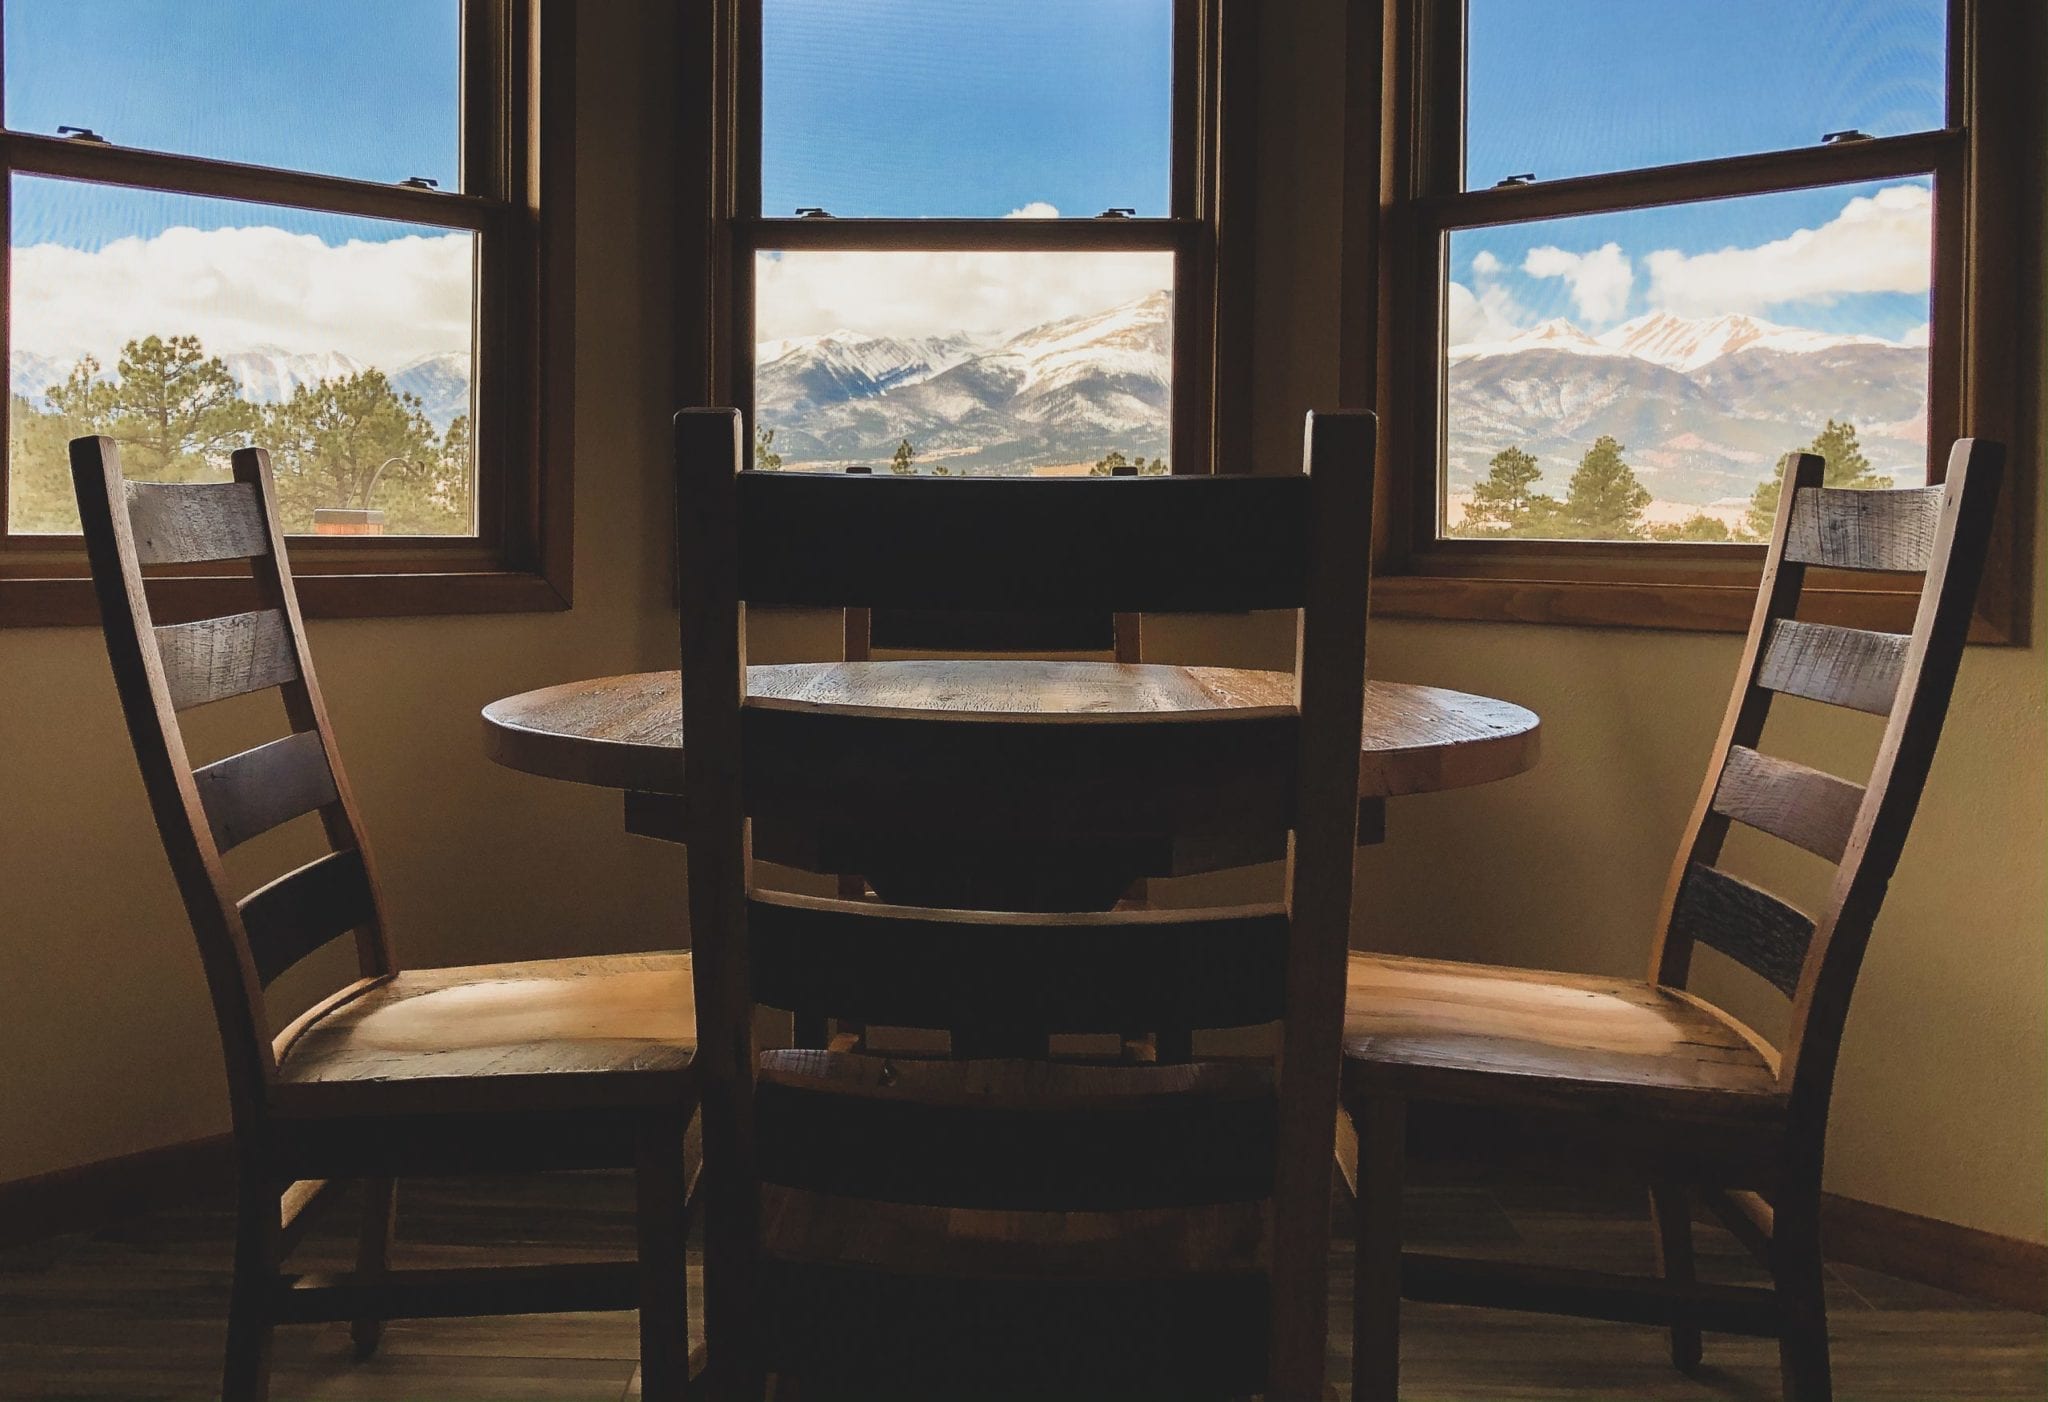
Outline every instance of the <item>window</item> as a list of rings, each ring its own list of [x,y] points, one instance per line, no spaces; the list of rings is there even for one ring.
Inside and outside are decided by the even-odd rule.
[[[849,5],[837,0],[728,0],[717,21],[728,26],[733,119],[713,145],[723,166],[713,185],[730,193],[709,238],[728,253],[713,300],[725,317],[703,377],[710,399],[747,408],[756,468],[875,471],[940,476],[1210,471],[1217,460],[1243,471],[1243,375],[1234,366],[1220,376],[1211,351],[1243,304],[1218,290],[1224,154],[1215,118],[1225,56],[1236,48],[1215,4],[1188,0],[1051,0],[1023,7],[994,0],[913,0]]]
[[[1786,451],[1820,451],[1831,485],[1878,487],[1939,480],[1950,442],[1968,432],[2011,440],[2013,316],[1971,273],[1970,261],[2008,257],[2019,188],[1993,92],[2017,52],[2006,7],[1947,0],[1737,0],[1697,7],[1619,6],[1600,0],[1384,0],[1353,4],[1352,73],[1384,71],[1386,107],[1352,102],[1349,180],[1383,180],[1393,199],[1375,226],[1348,231],[1344,386],[1381,406],[1386,430],[1382,541],[1383,606],[1429,615],[1718,628],[1742,627]],[[1847,579],[1820,582],[1842,610],[1904,624],[1895,584]],[[1987,632],[2010,631],[2013,590],[1995,568],[1985,590]]]
[[[526,90],[539,39],[532,0],[353,0],[349,5],[283,5],[257,0],[167,6],[128,0],[0,0],[4,55],[0,142],[9,248],[4,327],[10,377],[6,469],[0,482],[0,622],[90,621],[65,444],[80,433],[112,436],[131,478],[223,479],[231,450],[251,443],[270,448],[286,532],[308,538],[294,552],[309,612],[374,613],[564,606],[567,561],[558,490],[548,471],[567,423],[537,394],[550,310],[530,293],[545,249],[534,211],[548,211],[531,176],[540,93]],[[549,76],[548,104],[562,104],[566,72]]]

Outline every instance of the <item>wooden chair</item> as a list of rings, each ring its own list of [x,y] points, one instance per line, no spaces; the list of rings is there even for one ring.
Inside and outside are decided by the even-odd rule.
[[[760,1371],[890,1394],[1200,1396],[1264,1389],[1273,1398],[1320,1398],[1324,1365],[1328,1200],[1356,820],[1373,426],[1368,414],[1311,418],[1304,476],[1073,481],[897,478],[744,472],[739,414],[695,409],[676,417],[687,843],[704,1085],[709,1369],[719,1386],[752,1395]],[[799,711],[745,695],[744,606],[911,608],[936,593],[962,609],[1145,611],[1300,607],[1298,709],[1259,713],[1261,745],[1184,719],[1033,722],[1033,697],[968,723],[854,706]],[[957,822],[988,838],[1081,828],[1104,836],[1234,822],[1292,832],[1285,904],[1248,910],[1013,913],[925,909],[757,892],[748,883],[747,818],[797,808],[846,824]],[[1282,1024],[1280,1064],[1079,1065],[1038,1060],[911,1060],[829,1049],[755,1054],[756,1004],[897,1027],[1032,1026],[1047,1032]]]
[[[639,1308],[645,1395],[679,1398],[687,1385],[684,1146],[697,1088],[690,956],[664,953],[403,971],[392,954],[375,872],[314,673],[279,525],[267,453],[253,448],[233,454],[233,483],[172,485],[124,481],[113,441],[89,436],[71,442],[73,473],[115,680],[157,823],[199,945],[226,1059],[236,1146],[238,1227],[223,1397],[238,1400],[266,1395],[272,1330],[279,1323],[350,1320],[360,1354],[374,1351],[383,1319]],[[634,1167],[639,1205],[637,1261],[559,1266],[391,1269],[395,1175]],[[144,567],[247,561],[257,610],[194,622],[154,624]],[[289,730],[281,739],[197,768],[188,757],[180,712],[269,688],[280,692]],[[364,1178],[369,1200],[355,1273],[289,1275],[284,1262],[329,1180]],[[330,852],[246,895],[229,881],[222,855],[263,832],[317,813]],[[273,1033],[265,989],[304,957],[353,932],[358,976]]]
[[[1646,981],[1591,978],[1448,962],[1353,955],[1346,1012],[1344,1094],[1357,1137],[1358,1237],[1354,1398],[1396,1397],[1400,1299],[1447,1301],[1670,1325],[1673,1363],[1688,1371],[1700,1361],[1702,1328],[1778,1337],[1785,1394],[1802,1402],[1830,1396],[1819,1216],[1823,1147],[1833,1074],[1854,980],[1928,773],[1968,631],[2003,461],[1998,444],[1958,441],[1942,486],[1872,492],[1823,488],[1819,456],[1792,454],[1737,684],[1669,883]],[[1436,1155],[1531,1163],[1582,1176],[1607,1163],[1650,1183],[1661,1280],[1420,1256],[1400,1249],[1399,1207],[1406,1161]],[[1888,717],[1875,765],[1863,786],[1757,750],[1775,694],[1787,694]],[[1800,621],[1795,616],[1808,568],[1924,573],[1914,629],[1902,636]],[[1716,866],[1732,821],[1816,853],[1836,868],[1826,906],[1814,917]],[[1782,1052],[1687,987],[1699,944],[1731,957],[1791,999],[1789,1032]],[[1690,1200],[1698,1192],[1769,1267],[1774,1288],[1702,1286],[1694,1278]]]

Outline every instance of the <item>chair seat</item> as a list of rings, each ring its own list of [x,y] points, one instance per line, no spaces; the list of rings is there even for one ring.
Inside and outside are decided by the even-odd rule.
[[[682,952],[563,959],[401,971],[314,1020],[281,1052],[271,1103],[281,1115],[296,1117],[639,1108],[682,1102],[692,1093],[696,1033],[691,956]]]
[[[1533,971],[1445,961],[1353,954],[1349,962],[1344,1042],[1345,1096],[1384,1094],[1455,1104],[1540,1105],[1604,1112],[1643,1110],[1690,1119],[1767,1123],[1781,1119],[1787,1102],[1772,1063],[1733,1022],[1679,991],[1641,981]]]

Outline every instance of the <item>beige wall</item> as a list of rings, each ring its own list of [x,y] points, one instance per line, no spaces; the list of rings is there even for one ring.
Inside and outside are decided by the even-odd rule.
[[[583,7],[578,187],[577,608],[566,616],[315,623],[313,633],[340,735],[379,851],[404,958],[425,963],[652,946],[674,939],[682,899],[682,866],[674,850],[621,835],[615,796],[497,771],[481,757],[475,711],[490,698],[550,681],[663,664],[673,653],[664,551],[671,326],[665,11],[651,4]],[[1835,1114],[1831,1186],[1887,1204],[2041,1241],[2048,1068],[2048,895],[2042,878],[2048,755],[2043,652],[1973,649],[1927,801],[1877,935],[1851,1024]],[[0,992],[0,1181],[224,1128],[223,1081],[196,959],[151,829],[96,634],[83,631],[0,632],[0,917],[9,970]],[[1363,856],[1365,941],[1374,947],[1621,973],[1641,968],[1656,902],[1736,658],[1733,639],[1675,634],[1383,621],[1373,635],[1375,673],[1510,696],[1544,715],[1545,757],[1536,773],[1486,790],[1405,800],[1392,811],[1390,842]],[[1297,452],[1299,411],[1334,402],[1337,150],[1342,49],[1335,0],[1304,0],[1265,11],[1258,359],[1261,449],[1280,462]],[[1215,622],[1149,630],[1148,642],[1174,654],[1271,659],[1285,642],[1270,626]],[[1867,725],[1845,735],[1797,713],[1771,737],[1775,747],[1850,771],[1874,741]],[[776,649],[829,645],[824,633],[779,628]],[[1731,976],[1730,996],[1748,1008],[1764,1003]],[[1795,888],[1810,871],[1769,869]]]

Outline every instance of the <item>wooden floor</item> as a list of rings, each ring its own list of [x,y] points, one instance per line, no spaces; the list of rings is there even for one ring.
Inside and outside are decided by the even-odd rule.
[[[229,1221],[224,1201],[0,1253],[0,1398],[200,1398],[214,1395],[228,1285]],[[273,1395],[279,1399],[619,1399],[635,1397],[636,1317],[623,1314],[393,1324],[376,1359],[354,1363],[342,1325],[281,1329]],[[1653,1329],[1441,1306],[1409,1306],[1405,1395],[1413,1399],[1765,1399],[1778,1397],[1774,1348],[1766,1342],[1708,1335],[1705,1369],[1690,1379],[1669,1368],[1662,1333]],[[1999,1309],[1853,1267],[1835,1267],[1830,1292],[1838,1399],[2038,1399],[2048,1396],[2048,1325],[2038,1316]],[[491,1241],[518,1248],[528,1259],[576,1259],[630,1251],[630,1182],[622,1176],[588,1174],[526,1179],[405,1184],[400,1191],[400,1263],[474,1264]],[[1535,1189],[1468,1187],[1413,1190],[1409,1236],[1418,1249],[1496,1253],[1618,1270],[1649,1267],[1649,1229],[1632,1203]],[[1349,1248],[1341,1245],[1333,1270],[1333,1378],[1348,1382]],[[1732,1238],[1702,1225],[1703,1271],[1724,1279],[1754,1279]],[[308,1245],[308,1259],[341,1267],[353,1211],[344,1200]]]

